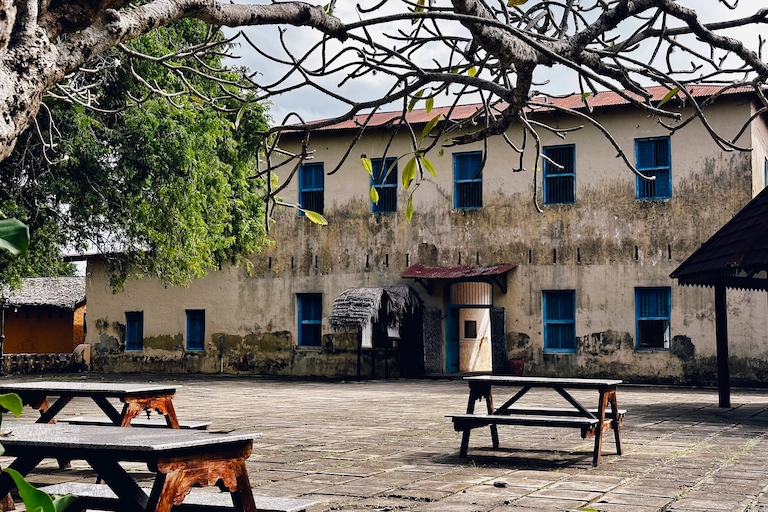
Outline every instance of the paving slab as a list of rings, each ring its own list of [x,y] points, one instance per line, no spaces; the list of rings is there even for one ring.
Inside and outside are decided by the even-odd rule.
[[[619,386],[619,403],[627,410],[623,431],[624,456],[616,456],[610,435],[606,439],[600,467],[591,466],[592,439],[582,440],[577,431],[539,427],[499,427],[500,449],[491,449],[489,432],[478,429],[471,439],[469,457],[458,458],[460,438],[445,415],[466,410],[467,385],[459,380],[387,380],[362,382],[219,376],[111,375],[45,375],[45,379],[111,382],[135,382],[180,385],[173,403],[180,419],[212,421],[211,429],[257,430],[263,433],[246,465],[256,493],[317,500],[310,512],[353,511],[444,512],[570,511],[582,506],[605,512],[706,511],[768,512],[768,389],[732,389],[732,408],[719,409],[717,390],[677,387]],[[95,473],[84,463],[74,460],[70,469],[60,470],[55,461],[46,460],[28,477],[36,486],[74,481],[93,482]],[[73,400],[65,409],[67,416],[102,414],[91,400]],[[152,474],[142,465],[130,465],[129,473],[142,484],[151,481]],[[14,422],[33,422],[37,414],[29,409],[19,418],[4,418],[3,430],[11,429]],[[560,397],[535,396],[541,406],[562,406]],[[590,393],[575,391],[576,398],[590,405],[595,399]],[[8,376],[1,382],[25,382],[35,377]],[[6,466],[11,459],[0,456],[0,465]]]

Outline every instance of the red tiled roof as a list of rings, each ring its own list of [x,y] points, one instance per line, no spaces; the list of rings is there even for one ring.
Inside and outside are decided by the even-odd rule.
[[[768,187],[754,198],[716,233],[688,257],[670,276],[682,285],[698,285],[711,286],[724,277],[736,275],[739,271],[768,270]],[[751,288],[746,280],[744,288]]]
[[[692,85],[687,87],[687,91],[695,98],[703,98],[711,96],[721,91],[723,95],[729,95],[747,94],[755,91],[749,86],[744,86],[722,90],[726,86],[718,85]],[[629,104],[629,101],[612,91],[604,91],[587,97],[586,101],[592,108],[605,107],[611,107]],[[556,97],[538,96],[533,99],[539,103],[546,103],[570,109],[579,109],[586,108],[581,94],[573,94],[563,97]],[[429,114],[423,109],[416,109],[406,114],[407,121],[412,124],[427,123],[440,113],[444,118],[449,113],[450,107],[434,107]],[[368,119],[369,114],[358,114],[353,119],[316,129],[322,131],[357,129]],[[367,125],[369,127],[377,127],[384,126],[401,116],[402,110],[387,112],[378,112],[373,115]],[[450,118],[456,120],[466,119],[482,110],[482,104],[475,103],[455,107]],[[650,101],[655,102],[661,101],[669,91],[666,87],[659,86],[645,88],[652,96]],[[641,100],[640,96],[626,91],[626,94]],[[547,107],[536,107],[535,111],[547,111]],[[503,106],[496,108],[500,112]],[[679,92],[678,97],[684,97]]]
[[[415,263],[400,274],[401,278],[430,279],[455,279],[501,275],[517,267],[517,265],[505,264],[500,264],[488,266],[437,267],[426,267],[419,263]]]

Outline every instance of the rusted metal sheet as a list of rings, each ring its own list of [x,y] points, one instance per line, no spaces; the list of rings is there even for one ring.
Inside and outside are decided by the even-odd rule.
[[[451,303],[454,304],[484,306],[492,306],[492,287],[491,283],[483,282],[461,282],[451,285]]]

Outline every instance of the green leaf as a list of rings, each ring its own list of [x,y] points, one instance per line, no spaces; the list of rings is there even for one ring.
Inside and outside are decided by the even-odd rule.
[[[421,134],[421,139],[422,141],[428,136],[431,131],[437,124],[442,114],[438,114],[438,115],[431,119],[424,128]]]
[[[402,182],[405,189],[407,190],[412,182],[416,175],[417,168],[416,157],[414,156],[408,161],[403,170]]]
[[[424,10],[425,0],[418,0],[417,2],[417,6],[415,9],[416,12],[423,12]]]
[[[426,113],[429,114],[430,113],[434,106],[434,97],[430,97],[426,99],[426,105],[425,103]]]
[[[45,512],[56,512],[57,510],[50,496],[44,492],[39,490],[27,482],[21,474],[11,468],[7,468],[2,470],[9,474],[13,480],[18,490],[19,495],[22,499],[27,510],[33,511],[39,509]]]
[[[371,201],[375,204],[378,204],[379,198],[379,194],[375,186],[370,187],[370,197]]]
[[[250,103],[250,100],[246,100],[242,105],[238,111],[236,117],[234,125],[234,126],[236,130],[239,126],[243,116],[248,107]]]
[[[458,74],[459,72],[459,71],[458,67],[453,67],[451,70],[451,74]]]
[[[581,94],[581,100],[584,101],[590,96],[591,96],[591,92],[585,92]]]
[[[440,148],[438,152],[438,156],[440,157],[444,156],[444,148]]]
[[[361,160],[363,166],[367,173],[372,176],[373,175],[373,171],[372,162],[370,158],[364,157]]]
[[[417,102],[422,96],[425,90],[421,90],[414,94],[414,95],[410,101],[408,107],[408,112],[411,112],[415,106]]]
[[[15,393],[9,393],[0,395],[0,407],[14,414],[14,416],[18,417],[22,414],[23,408],[23,404],[21,398]]]
[[[662,98],[662,99],[656,107],[660,107],[677,95],[680,90],[679,86],[672,89]]]
[[[58,496],[54,498],[53,502],[57,512],[62,512],[71,504],[77,499],[77,496],[70,494],[62,496]]]
[[[309,210],[304,209],[300,209],[309,220],[316,224],[322,225],[324,226],[328,224],[327,220],[320,214],[316,212]]]
[[[422,165],[426,168],[427,171],[435,177],[437,177],[437,174],[435,169],[433,165],[430,160],[425,157],[422,157],[421,160]]]
[[[477,72],[477,68],[474,66],[467,70],[467,72],[468,76],[472,77],[476,76]]]
[[[413,202],[412,200],[413,194],[410,194],[408,198],[406,210],[406,220],[410,222],[412,218],[413,214]]]
[[[29,243],[29,230],[27,226],[16,219],[0,219],[0,248],[6,249],[15,256],[22,254],[27,250]]]

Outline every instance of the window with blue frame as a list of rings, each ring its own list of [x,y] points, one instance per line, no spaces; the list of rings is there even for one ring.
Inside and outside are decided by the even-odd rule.
[[[764,158],[764,167],[763,171],[764,177],[764,189],[768,184],[768,158]]]
[[[398,175],[396,162],[397,158],[387,158],[386,161],[379,158],[375,159],[371,159],[373,173],[371,177],[371,186],[375,188],[378,193],[379,197],[378,203],[371,202],[371,209],[372,213],[388,213],[397,211],[397,197]]]
[[[125,350],[143,350],[143,311],[134,311],[132,312],[125,312],[126,329],[125,332]]]
[[[575,185],[576,181],[575,170],[575,145],[561,145],[544,147],[542,152],[546,156],[543,167],[544,185],[544,204],[565,204],[575,202]]]
[[[544,344],[545,352],[572,353],[576,351],[575,316],[575,290],[559,290],[555,291],[543,291]]]
[[[635,288],[635,294],[636,316],[637,348],[642,349],[669,349],[670,343],[671,287],[654,287],[652,288]]]
[[[655,180],[646,180],[636,176],[636,199],[663,199],[672,197],[671,164],[671,152],[670,137],[663,137],[639,139],[635,139],[636,161],[636,169],[646,176],[654,176]]]
[[[297,294],[298,312],[298,326],[299,330],[298,337],[298,346],[321,346],[322,301],[322,294]]]
[[[205,310],[186,310],[187,329],[186,346],[187,350],[204,350],[205,323]]]
[[[299,169],[299,203],[301,208],[322,214],[324,209],[324,163],[303,164]],[[303,215],[301,211],[298,214]]]
[[[473,209],[482,207],[482,175],[481,168],[483,164],[482,152],[478,151],[476,152],[456,153],[453,155],[454,171],[454,207],[457,209]]]

